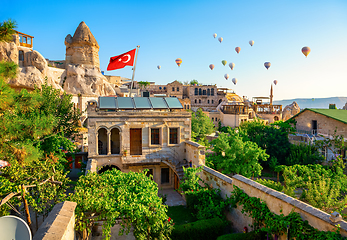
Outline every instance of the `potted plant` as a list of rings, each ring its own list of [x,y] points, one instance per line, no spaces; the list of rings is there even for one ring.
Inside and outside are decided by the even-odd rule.
[[[125,157],[126,155],[127,157],[127,150],[125,148],[123,152]]]

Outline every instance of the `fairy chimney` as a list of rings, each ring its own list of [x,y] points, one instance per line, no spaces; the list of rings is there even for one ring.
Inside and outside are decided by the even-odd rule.
[[[73,37],[69,34],[65,37],[66,53],[66,64],[77,64],[92,65],[100,69],[99,57],[98,53],[99,49],[99,46],[95,38],[88,27],[83,20],[79,25],[74,34]]]

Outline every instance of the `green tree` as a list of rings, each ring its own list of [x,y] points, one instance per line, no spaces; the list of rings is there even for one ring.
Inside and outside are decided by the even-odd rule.
[[[287,125],[281,125],[283,124],[275,125],[265,125],[261,120],[256,120],[252,122],[247,122],[243,123],[240,127],[240,131],[246,140],[249,140],[255,143],[263,149],[265,149],[267,154],[271,157],[275,157],[280,164],[285,164],[285,159],[288,155],[290,150],[290,144],[288,136],[290,129]]]
[[[85,176],[80,177],[75,188],[75,192],[69,196],[69,200],[78,203],[75,211],[76,217],[76,229],[83,239],[87,239],[95,222],[103,220],[103,235],[106,239],[110,239],[111,227],[115,225],[117,219],[121,219],[122,231],[121,229],[120,234],[129,233],[131,225],[133,226],[136,239],[168,239],[171,231],[173,227],[168,220],[167,211],[167,206],[163,205],[161,198],[157,196],[158,190],[157,184],[145,175],[145,172],[136,173],[134,172],[124,173],[117,170],[110,170],[102,174],[90,173]]]
[[[150,83],[147,81],[141,81],[137,83],[139,84],[137,85],[139,85],[141,89],[146,89],[148,85],[149,87]]]
[[[192,138],[193,140],[198,142],[203,145],[208,146],[208,142],[206,139],[206,135],[208,135],[214,132],[215,131],[215,127],[213,123],[209,117],[200,109],[199,108],[196,112],[190,111],[192,116],[191,121],[191,130]]]
[[[221,171],[226,174],[232,174],[230,173],[240,174],[246,177],[259,176],[261,175],[262,167],[260,164],[260,161],[267,161],[269,155],[255,143],[250,141],[245,141],[243,137],[239,133],[230,128],[228,133],[221,133],[216,140],[215,138],[212,142],[213,150],[215,154],[211,155],[207,158],[207,165],[213,168]]]
[[[12,36],[15,32],[15,30],[13,29],[17,28],[17,23],[14,21],[10,19],[8,19],[8,20],[1,23],[0,24],[0,42],[4,41],[7,42],[11,41],[13,36]]]
[[[194,79],[189,82],[190,85],[194,85],[194,84],[198,85],[200,83],[196,80]]]

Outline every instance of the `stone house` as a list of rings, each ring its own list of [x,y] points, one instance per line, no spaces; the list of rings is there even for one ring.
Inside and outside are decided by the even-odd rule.
[[[336,135],[342,135],[346,142],[347,139],[347,111],[340,109],[319,109],[307,108],[302,111],[291,118],[296,120],[296,126],[297,132],[296,136],[291,136],[291,140],[294,142],[298,141],[301,142],[303,141],[309,143],[315,140],[321,140],[324,138],[332,138],[332,134],[333,136],[336,130]],[[334,155],[332,151],[328,149],[324,149],[322,153],[326,158],[328,160],[333,159]],[[339,153],[345,158],[346,156],[346,150]]]
[[[126,97],[100,97],[98,101],[90,101],[87,108],[88,120],[88,157],[87,170],[93,172],[102,172],[111,168],[116,168],[124,172],[133,171],[141,171],[145,169],[149,170],[148,174],[152,175],[154,180],[158,184],[159,188],[178,188],[179,182],[183,175],[183,166],[188,166],[189,162],[195,165],[199,165],[203,163],[205,158],[204,147],[196,143],[190,141],[191,135],[191,114],[185,111],[177,98],[141,97],[128,98]]]

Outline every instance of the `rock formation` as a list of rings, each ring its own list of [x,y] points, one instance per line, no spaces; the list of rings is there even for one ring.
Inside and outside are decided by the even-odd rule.
[[[293,116],[299,113],[300,112],[300,108],[298,104],[294,101],[292,104],[288,105],[283,109],[282,113],[282,117],[283,121],[285,121],[292,117]]]
[[[347,110],[347,102],[342,109],[345,110]]]
[[[97,42],[87,26],[84,22],[81,22],[75,32],[73,38],[70,34],[65,38],[66,52],[66,78],[63,89],[69,93],[75,94],[106,95],[114,95],[115,92],[111,85],[101,73],[99,65],[99,55],[98,57],[99,46]]]

